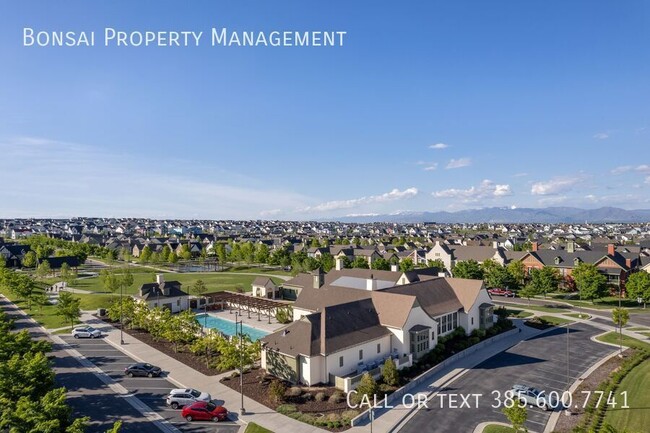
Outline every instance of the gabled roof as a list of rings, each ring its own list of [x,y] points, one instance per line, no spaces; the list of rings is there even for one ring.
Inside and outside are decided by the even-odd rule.
[[[149,300],[154,298],[163,297],[167,298],[171,297],[190,296],[181,289],[181,283],[177,281],[167,281],[160,284],[156,283],[147,283],[142,285],[138,293],[135,297],[145,300]],[[164,295],[164,290],[168,288],[170,293],[168,295]]]
[[[435,279],[394,287],[384,290],[384,292],[395,294],[414,296],[422,309],[432,317],[462,309],[464,305],[458,297],[457,292],[463,292],[463,288],[459,287],[456,291],[450,285],[447,278],[437,278]],[[478,289],[474,296],[470,293],[462,295],[468,299],[478,296]],[[476,290],[476,285],[472,286],[467,286],[468,289]],[[478,281],[479,290],[482,282]],[[470,304],[467,310],[469,310]]]
[[[268,277],[264,277],[258,276],[260,277],[256,277],[252,283],[253,286],[271,287],[275,287],[275,285],[272,280]]]

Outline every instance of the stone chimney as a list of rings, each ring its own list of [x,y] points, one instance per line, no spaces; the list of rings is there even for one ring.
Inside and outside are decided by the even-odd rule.
[[[371,274],[369,279],[366,280],[366,290],[371,291],[376,290],[376,281],[374,278],[373,274]]]
[[[628,258],[626,258],[625,261],[626,267],[629,269],[633,268],[632,267],[632,260]]]
[[[343,264],[343,259],[341,258],[336,258],[335,261],[335,270],[339,271],[343,269],[344,265]]]
[[[569,241],[567,242],[566,251],[569,253],[574,253],[575,251],[575,244],[573,241]]]
[[[615,245],[610,243],[609,245],[608,243],[607,254],[610,256],[614,256],[615,254]]]
[[[499,245],[498,241],[494,240],[496,241],[493,241],[492,245],[494,249],[497,249]]]
[[[312,271],[313,284],[313,288],[316,289],[320,288],[324,283],[324,274],[322,268],[319,267],[317,270]]]
[[[531,241],[531,251],[535,252],[538,251],[538,246],[539,246],[537,241],[533,241],[532,243]]]
[[[391,264],[390,270],[393,272],[398,272],[399,270],[399,268],[397,264]]]
[[[164,282],[159,285],[160,289],[162,292],[163,296],[169,296],[170,294],[170,288],[168,284],[165,284]]]
[[[164,275],[162,274],[156,274],[156,283],[160,285],[162,285],[164,282]]]
[[[326,334],[327,308],[323,307],[321,311],[320,330],[320,350],[321,354],[326,355]]]

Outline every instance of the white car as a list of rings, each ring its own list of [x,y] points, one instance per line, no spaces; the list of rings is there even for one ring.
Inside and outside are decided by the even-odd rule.
[[[187,406],[199,401],[209,402],[213,399],[210,394],[190,388],[186,389],[172,389],[166,399],[166,404],[175,409],[180,407]]]
[[[505,396],[511,398],[517,402],[524,405],[536,406],[545,411],[553,409],[558,406],[558,402],[554,400],[538,389],[533,387],[515,384],[510,390],[506,391]]]
[[[72,335],[75,338],[96,338],[101,337],[102,334],[101,331],[90,326],[85,326],[81,327],[73,328]]]

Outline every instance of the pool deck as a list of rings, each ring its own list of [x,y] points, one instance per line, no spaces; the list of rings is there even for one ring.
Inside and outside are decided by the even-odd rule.
[[[250,320],[248,317],[248,311],[241,311],[242,315],[239,317],[245,325],[264,331],[268,333],[272,333],[289,325],[280,323],[272,316],[269,325],[269,319],[265,315],[261,315],[261,320],[258,321],[257,313],[253,312],[250,313]],[[209,311],[206,313],[210,316],[216,317],[233,322],[235,322],[235,315],[236,309],[231,312],[227,310],[223,311]],[[203,314],[204,312],[201,308],[194,311],[198,314]]]

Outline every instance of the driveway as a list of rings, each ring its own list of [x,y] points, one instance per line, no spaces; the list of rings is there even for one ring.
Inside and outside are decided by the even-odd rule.
[[[444,397],[435,396],[428,404],[428,409],[420,409],[399,431],[405,433],[446,432],[452,433],[471,432],[480,423],[486,421],[508,422],[500,408],[492,408],[496,403],[496,392],[503,394],[515,383],[534,386],[547,392],[554,391],[561,392],[567,388],[567,335],[566,328],[558,328],[547,333],[522,342],[511,348],[487,360],[470,370],[441,393]],[[569,384],[605,355],[611,353],[613,348],[593,342],[589,338],[603,331],[585,324],[571,325],[569,336]],[[543,431],[551,413],[535,408],[528,408],[528,421],[526,425],[529,430],[539,432]],[[470,408],[449,408],[449,398],[455,394],[481,394],[477,405],[472,398]]]

